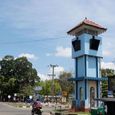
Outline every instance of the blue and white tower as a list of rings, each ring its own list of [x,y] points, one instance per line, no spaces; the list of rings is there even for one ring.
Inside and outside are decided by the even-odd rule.
[[[96,23],[85,18],[82,22],[75,27],[73,28],[69,31],[67,33],[76,37],[72,39],[72,56],[75,60],[75,78],[72,80],[75,80],[76,87],[75,90],[76,108],[82,110],[88,110],[89,108],[97,105],[97,103],[95,103],[94,98],[100,98],[100,81],[103,80],[104,80],[101,76],[100,65],[101,67],[100,62],[102,58],[102,38],[99,36],[98,35],[106,31],[107,29]]]

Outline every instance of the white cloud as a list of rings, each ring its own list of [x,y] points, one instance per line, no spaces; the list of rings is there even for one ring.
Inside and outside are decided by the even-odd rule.
[[[71,57],[71,48],[67,47],[68,48],[61,47],[63,46],[59,46],[55,49],[57,50],[53,53],[47,53],[46,56],[52,56],[53,55],[57,57],[67,57],[65,58]]]
[[[41,80],[45,81],[46,80],[51,80],[52,78],[51,74],[52,76],[52,67],[51,69],[50,67],[49,72],[48,74],[43,74],[38,72],[38,76],[39,76]],[[60,73],[64,71],[64,68],[60,66],[58,66],[54,68],[54,74],[56,75],[55,78],[59,78],[57,77],[61,74]]]
[[[56,48],[55,56],[60,57],[71,57],[71,48],[64,48],[61,46],[60,46]]]
[[[37,58],[34,54],[24,53],[21,54],[17,57],[27,57],[28,59],[32,59],[36,60]]]
[[[39,76],[41,80],[46,81],[44,80],[49,80],[51,78],[49,76],[44,74],[38,73],[38,77]]]
[[[112,62],[102,62],[101,64],[101,68],[106,69],[115,69],[115,64]]]
[[[61,74],[60,73],[64,72],[64,68],[60,66],[58,66],[54,68],[54,73],[56,78],[59,78],[57,77]],[[53,70],[52,69],[51,67],[50,69],[49,76],[50,74],[51,75]],[[50,76],[50,77],[51,77],[52,76]]]
[[[56,71],[54,72],[58,74],[64,71],[64,68],[60,66],[56,67],[55,67],[54,71]]]
[[[111,56],[112,55],[111,52],[106,50],[107,51],[103,51],[103,56]]]
[[[85,0],[87,1],[79,0],[75,0],[71,1],[69,0],[65,0],[61,1],[57,0],[52,1],[52,0],[23,0],[21,1],[15,0],[12,1],[5,1],[1,2],[0,9],[0,22],[4,25],[2,34],[4,34],[3,33],[5,29],[5,33],[12,33],[12,35],[17,35],[18,37],[23,36],[22,38],[26,38],[26,39],[30,38],[34,39],[34,38],[38,39],[42,37],[56,36],[66,34],[65,31],[67,31],[72,27],[76,26],[76,24],[83,20],[85,16],[94,21],[100,24],[104,25],[108,28],[108,32],[104,33],[105,37],[104,36],[103,43],[104,49],[107,49],[107,51],[104,51],[103,54],[107,59],[105,60],[111,60],[111,57],[114,57],[115,48],[114,44],[115,44],[114,34],[115,26],[114,20],[115,22],[115,15],[113,15],[115,11],[115,10],[114,6],[115,2],[114,0],[94,0],[96,1],[90,0]],[[53,55],[61,57],[71,57],[71,48],[65,48],[60,46],[56,48],[56,52],[45,54],[48,56],[53,56]],[[25,55],[30,59],[35,59],[33,54]],[[64,42],[61,42],[67,45],[66,41],[67,43],[68,39]],[[9,38],[16,38],[13,36],[9,36]],[[56,47],[57,43],[57,41],[55,45]],[[91,14],[95,13],[95,15]],[[49,42],[46,43],[49,44]],[[90,5],[85,5],[88,4]],[[4,38],[6,37],[1,37]],[[45,51],[48,52],[50,51]]]

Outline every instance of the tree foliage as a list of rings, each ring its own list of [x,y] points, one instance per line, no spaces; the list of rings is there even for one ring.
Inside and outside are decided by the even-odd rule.
[[[32,90],[32,87],[36,86],[35,85],[35,81],[39,81],[39,77],[37,75],[37,70],[32,67],[32,63],[28,61],[29,60],[25,57],[20,57],[15,59],[13,56],[9,55],[5,56],[0,62],[0,68],[1,66],[0,73],[0,90],[3,96],[6,95],[13,95],[15,93],[23,93],[25,95],[29,94],[25,92],[30,92],[31,95],[32,94],[31,92],[33,91],[29,91],[27,91],[31,89]]]
[[[73,81],[69,81],[70,78],[72,78],[72,74],[68,72],[62,72],[64,73],[60,74],[59,78],[59,82],[61,87],[62,92],[66,92],[67,93],[67,97],[70,96],[68,95],[72,93],[74,89],[74,85]]]
[[[46,81],[41,81],[39,82],[39,86],[43,87],[42,88],[42,90],[38,92],[40,93],[38,94],[45,95],[52,95],[52,89],[51,88],[52,84],[52,80],[44,80]],[[58,81],[58,80],[55,79],[54,82],[54,95],[58,95],[60,91],[60,85]]]
[[[114,70],[112,69],[101,69],[101,73],[102,77],[110,77],[114,75]]]
[[[110,69],[102,69],[101,72],[102,77],[106,77],[111,78],[114,74],[114,70]],[[108,89],[108,81],[102,81],[102,97],[107,97]]]

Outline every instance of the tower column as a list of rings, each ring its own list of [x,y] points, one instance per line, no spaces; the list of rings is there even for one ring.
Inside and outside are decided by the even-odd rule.
[[[84,55],[85,67],[85,77],[87,77],[87,55]],[[85,99],[87,99],[87,80],[85,80]]]

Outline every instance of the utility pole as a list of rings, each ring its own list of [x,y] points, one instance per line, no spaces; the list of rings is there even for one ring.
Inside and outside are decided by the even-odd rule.
[[[53,97],[54,95],[54,79],[55,75],[54,71],[55,67],[58,67],[58,65],[49,64],[51,65],[49,65],[52,69],[52,73],[47,75],[52,76],[52,80],[51,93]]]
[[[115,57],[112,62],[113,62],[114,65],[115,66]],[[115,68],[114,66],[114,70],[113,68],[114,73],[112,74],[115,74]]]

